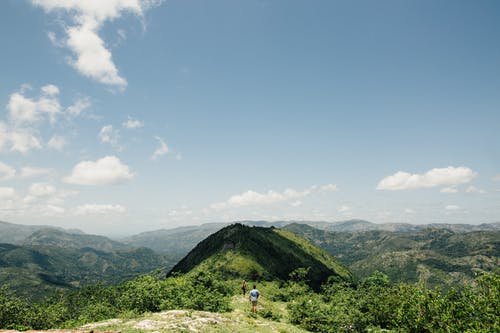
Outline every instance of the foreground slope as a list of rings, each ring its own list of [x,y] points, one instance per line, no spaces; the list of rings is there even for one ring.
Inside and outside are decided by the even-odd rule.
[[[204,270],[213,271],[227,278],[241,278],[251,280],[287,280],[291,272],[299,268],[309,268],[307,278],[313,288],[317,288],[331,276],[335,276],[345,280],[352,280],[352,275],[345,267],[330,255],[303,239],[290,232],[273,228],[250,227],[239,224],[235,224],[222,229],[201,242],[171,270],[170,274],[175,272],[186,273],[195,270]]]

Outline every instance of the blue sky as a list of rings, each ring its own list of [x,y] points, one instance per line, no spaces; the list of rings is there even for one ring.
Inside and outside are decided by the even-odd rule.
[[[33,0],[7,0],[0,3],[0,220],[28,224],[50,224],[97,233],[122,234],[190,224],[250,219],[335,221],[358,218],[374,222],[439,223],[482,223],[500,221],[500,4],[496,1],[195,1],[111,0],[107,1]]]

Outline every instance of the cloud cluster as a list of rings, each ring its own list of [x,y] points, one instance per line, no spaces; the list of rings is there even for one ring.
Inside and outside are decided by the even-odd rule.
[[[452,166],[445,168],[435,168],[423,174],[411,174],[406,172],[400,171],[390,176],[384,178],[377,184],[377,190],[403,190],[423,188],[429,188],[443,186],[452,186],[467,183],[476,177],[477,173],[467,167],[453,167]],[[453,191],[452,188],[443,191],[449,193]]]
[[[318,186],[312,186],[308,189],[300,191],[290,188],[286,189],[282,192],[278,192],[271,190],[265,193],[261,193],[251,190],[235,195],[231,196],[228,200],[210,205],[210,208],[216,210],[221,210],[231,208],[236,208],[246,206],[259,205],[269,205],[291,200],[295,200],[295,202],[291,204],[297,206],[302,204],[298,199],[308,196],[314,193],[337,191],[337,186],[333,184],[327,184],[329,185]],[[296,203],[300,202],[300,204]]]
[[[70,175],[64,178],[64,182],[71,184],[86,185],[103,185],[120,183],[132,179],[134,176],[129,167],[121,162],[116,156],[107,156],[95,161],[83,161],[74,166]]]
[[[145,11],[154,5],[158,5],[162,1],[142,0],[105,0],[101,1],[95,0],[80,1],[68,0],[32,0],[33,4],[42,8],[46,13],[55,12],[66,15],[67,21],[64,25],[64,38],[58,39],[53,32],[49,32],[49,38],[55,45],[67,47],[75,56],[70,60],[70,64],[81,74],[91,79],[106,85],[124,89],[127,85],[127,80],[121,76],[112,58],[112,54],[99,34],[100,30],[105,22],[115,20],[123,14],[130,13],[141,19]]]
[[[7,216],[55,216],[63,214],[67,211],[63,206],[66,198],[77,194],[77,192],[73,191],[58,190],[56,187],[49,183],[45,183],[34,183],[29,186],[24,195],[17,192],[14,188],[8,187],[0,187],[0,210]]]
[[[39,95],[35,97],[29,97],[25,95],[31,88],[25,85],[17,92],[10,95],[7,105],[7,117],[6,121],[0,121],[0,152],[7,150],[13,152],[26,153],[32,150],[41,149],[44,145],[44,141],[39,132],[40,127],[46,122],[53,126],[60,120],[67,120],[79,115],[84,109],[90,106],[88,99],[79,99],[73,104],[66,108],[62,106],[59,100],[59,96],[60,92],[58,86],[49,84],[41,87]],[[66,141],[63,137],[55,135],[47,143],[48,148],[60,150],[65,146]]]
[[[0,181],[5,181],[17,178],[21,179],[25,179],[40,176],[49,174],[53,172],[53,170],[45,168],[40,168],[28,166],[21,168],[19,173],[15,168],[0,161]]]
[[[126,212],[126,207],[116,204],[85,204],[69,208],[65,207],[66,198],[78,194],[78,192],[58,189],[51,183],[34,183],[29,186],[23,196],[11,187],[0,187],[0,209],[6,216],[48,216],[50,217],[63,216],[68,214],[77,216],[96,215],[102,215],[106,216],[111,215],[122,214]]]

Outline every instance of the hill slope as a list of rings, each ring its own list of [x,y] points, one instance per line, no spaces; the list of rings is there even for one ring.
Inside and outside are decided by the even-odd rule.
[[[8,287],[18,295],[25,296],[36,299],[44,296],[57,289],[70,289],[97,283],[109,284],[123,281],[159,268],[165,270],[172,266],[163,257],[146,248],[141,248],[110,252],[106,252],[88,247],[82,248],[77,248],[40,245],[26,245],[22,246],[9,244],[0,244],[0,285]]]
[[[222,229],[201,242],[173,268],[170,274],[174,272],[186,273],[197,269],[214,271],[228,278],[242,278],[252,280],[272,280],[276,279],[287,280],[291,272],[298,268],[310,268],[307,277],[312,287],[316,288],[330,276],[334,275],[346,280],[352,280],[352,274],[339,262],[322,250],[290,232],[273,228],[250,227],[239,224],[234,224]]]
[[[402,234],[385,231],[376,230],[351,233],[320,230],[307,225],[299,224],[291,224],[285,228],[307,239],[331,254],[343,262],[360,278],[368,276],[376,270],[384,272],[395,282],[414,282],[421,281],[426,283],[430,286],[447,286],[459,283],[466,283],[471,281],[476,271],[492,271],[500,267],[500,231],[479,231],[464,233],[456,233],[447,229],[428,229]]]

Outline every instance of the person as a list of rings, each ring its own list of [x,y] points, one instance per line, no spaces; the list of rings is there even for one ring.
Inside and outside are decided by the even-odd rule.
[[[255,313],[257,309],[257,305],[260,294],[260,292],[256,289],[256,285],[253,285],[253,289],[250,291],[249,298],[252,304],[252,308],[251,311]]]
[[[241,288],[243,293],[243,296],[245,296],[246,292],[246,287],[247,289],[246,282],[247,281],[243,280]]]

